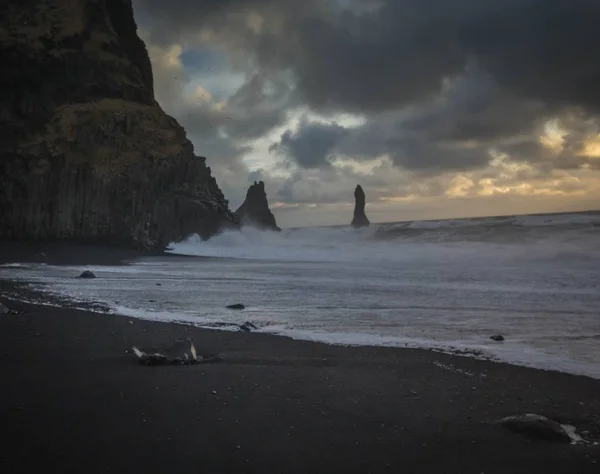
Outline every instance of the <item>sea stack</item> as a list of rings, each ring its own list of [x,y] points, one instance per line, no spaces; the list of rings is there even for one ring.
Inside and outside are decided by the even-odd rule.
[[[354,193],[355,199],[355,203],[354,216],[351,225],[354,227],[365,227],[370,225],[370,222],[367,217],[365,213],[366,198],[363,190],[361,186],[357,185]]]
[[[250,187],[247,192],[245,200],[241,206],[234,213],[243,226],[251,226],[266,230],[280,231],[281,229],[277,226],[274,215],[270,211],[263,181],[255,182]]]
[[[0,240],[60,240],[110,244],[141,249],[163,250],[170,242],[180,240],[195,232],[206,239],[225,226],[236,226],[237,222],[203,157],[197,157],[182,127],[162,110],[154,96],[152,67],[145,45],[138,36],[131,0],[40,0],[1,3],[0,16],[3,20],[0,36],[2,71],[0,80]]]

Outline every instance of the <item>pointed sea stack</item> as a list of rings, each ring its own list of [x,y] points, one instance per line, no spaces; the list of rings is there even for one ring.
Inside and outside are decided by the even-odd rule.
[[[354,216],[351,225],[354,227],[365,227],[370,225],[370,222],[367,217],[365,213],[365,209],[366,199],[365,194],[361,186],[357,185],[354,193],[355,199],[355,203]]]
[[[241,224],[267,230],[279,231],[281,230],[277,225],[274,216],[269,208],[266,194],[264,182],[260,181],[251,185],[247,192],[245,201],[235,212],[236,217],[240,220]]]
[[[163,111],[154,98],[152,67],[145,45],[138,36],[131,0],[38,0],[0,3],[0,52],[2,67],[0,84],[0,240],[74,241],[161,250],[171,242],[181,240],[194,232],[207,239],[225,225],[237,226],[237,221],[203,158],[196,156],[183,128]]]

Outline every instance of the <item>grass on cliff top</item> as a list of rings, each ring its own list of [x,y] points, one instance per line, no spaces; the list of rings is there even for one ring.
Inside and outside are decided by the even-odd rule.
[[[27,9],[20,6],[18,1],[8,5],[7,17],[8,21],[0,27],[0,41],[6,44],[13,43],[23,43],[34,49],[42,49],[44,46],[41,40],[45,38],[51,38],[57,42],[82,33],[86,25],[85,8],[85,2],[80,0],[43,0],[38,2],[35,9]]]
[[[118,172],[126,166],[145,158],[161,160],[170,158],[183,152],[190,144],[183,129],[176,120],[165,113],[158,105],[150,106],[133,102],[115,99],[104,99],[99,101],[62,106],[56,109],[45,130],[44,136],[37,138],[46,142],[53,155],[64,156],[70,161],[92,161],[97,169],[101,168],[110,173]]]
[[[25,8],[19,5],[18,1],[8,5],[5,24],[0,25],[0,42],[5,45],[15,45],[30,51],[39,52],[54,58],[59,58],[72,51],[83,52],[95,55],[101,60],[122,62],[124,66],[129,61],[114,52],[119,50],[118,39],[110,27],[110,22],[106,20],[106,31],[95,29],[87,32],[88,22],[85,9],[87,1],[81,0],[42,0],[33,8]],[[73,40],[73,46],[55,47],[48,48],[48,42],[43,40],[49,40],[57,46],[66,40]]]

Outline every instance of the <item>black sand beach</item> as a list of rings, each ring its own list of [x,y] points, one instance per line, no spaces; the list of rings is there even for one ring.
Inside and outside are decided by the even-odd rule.
[[[423,2],[309,2],[301,14],[296,2],[183,2],[115,0],[0,1],[2,65],[0,111],[0,262],[37,263],[0,271],[0,313],[0,474],[190,474],[253,473],[600,474],[600,380],[421,350],[394,348],[334,346],[254,332],[209,330],[181,324],[151,322],[107,313],[102,304],[143,311],[132,299],[148,290],[126,274],[101,289],[88,273],[84,284],[110,296],[80,309],[11,280],[47,265],[122,265],[143,256],[161,255],[170,244],[184,255],[151,270],[166,277],[151,287],[171,288],[176,311],[144,313],[198,316],[210,308],[275,300],[278,307],[254,306],[255,315],[292,314],[291,323],[312,321],[312,329],[348,328],[354,314],[360,337],[388,323],[404,339],[435,340],[434,323],[454,346],[457,326],[486,339],[522,325],[535,335],[555,317],[546,354],[595,365],[600,299],[598,216],[576,210],[598,205],[598,94],[595,85],[600,72],[590,39],[596,37],[600,10],[592,1],[518,2]],[[549,442],[513,433],[498,420],[531,412],[574,427],[585,442]],[[209,364],[148,366],[140,365],[131,347],[163,346],[190,337],[201,355],[219,355]],[[69,281],[78,295],[82,269],[65,278],[56,275],[66,268],[42,268],[40,282]],[[461,216],[552,211],[560,214],[471,218]],[[251,227],[280,230],[266,195],[283,228],[292,223],[302,229],[266,234]],[[229,207],[256,178],[236,213]],[[250,256],[251,265],[236,268],[230,261]],[[215,248],[196,251],[197,235]],[[217,324],[243,324],[242,320],[217,317]],[[509,349],[523,355],[530,347],[516,344]],[[585,343],[565,345],[563,335]],[[146,297],[146,304],[168,305]],[[347,233],[346,224],[363,230]],[[206,274],[194,269],[206,263]]]
[[[0,470],[7,473],[43,472],[250,473],[335,473],[600,473],[600,446],[558,444],[526,438],[492,422],[513,414],[536,413],[569,422],[596,439],[600,434],[600,380],[530,369],[419,350],[331,346],[260,334],[203,330],[183,325],[148,322],[119,316],[21,303],[3,299],[4,304],[21,313],[0,316],[0,363],[3,376],[0,407],[6,440],[0,445]],[[223,362],[203,365],[146,367],[138,365],[134,356],[125,352],[134,345],[161,345],[182,337],[192,337],[201,352],[222,354]]]

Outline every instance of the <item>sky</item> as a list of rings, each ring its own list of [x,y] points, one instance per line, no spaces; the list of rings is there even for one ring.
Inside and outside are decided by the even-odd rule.
[[[367,216],[375,222],[600,209],[600,24],[600,2],[592,0],[265,0],[133,0],[140,36],[146,43],[153,67],[156,98],[164,109],[184,126],[198,156],[205,156],[233,211],[240,205],[251,182],[264,180],[271,209],[281,227],[348,224],[352,218],[354,186],[361,184],[367,196]]]

